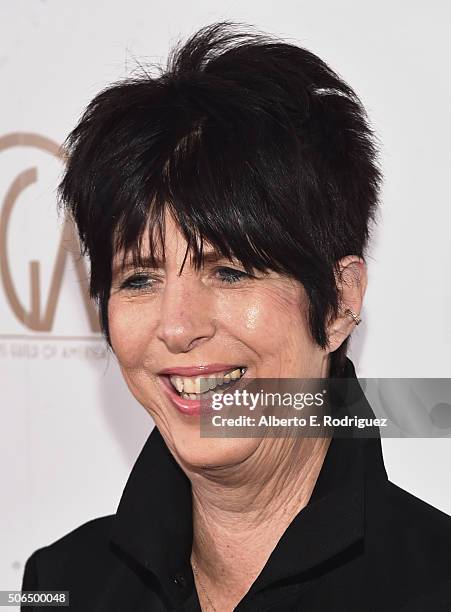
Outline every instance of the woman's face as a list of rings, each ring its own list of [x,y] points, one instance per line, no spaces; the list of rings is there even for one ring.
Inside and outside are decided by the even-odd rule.
[[[181,276],[177,275],[185,255],[187,243],[170,215],[166,214],[165,242],[166,260],[154,269],[147,267],[114,272],[108,309],[111,343],[125,380],[133,395],[150,413],[171,451],[180,462],[188,467],[238,464],[254,453],[263,438],[201,438],[199,432],[199,415],[190,413],[188,399],[179,401],[187,407],[186,411],[174,401],[176,390],[171,386],[169,375],[161,373],[170,367],[188,390],[194,374],[218,370],[228,372],[239,367],[246,367],[245,376],[252,378],[317,378],[326,376],[328,353],[317,346],[309,335],[306,318],[307,303],[302,284],[275,272],[256,273],[256,278],[248,277],[240,264],[223,258],[215,259],[205,246],[205,260],[201,270],[195,270],[188,255]],[[148,249],[148,242],[143,241],[143,250]]]

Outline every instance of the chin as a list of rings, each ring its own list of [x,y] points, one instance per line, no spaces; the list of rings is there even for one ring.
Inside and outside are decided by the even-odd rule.
[[[200,437],[199,427],[174,427],[168,432],[160,430],[174,456],[181,465],[183,469],[192,470],[205,467],[215,468],[236,466],[241,463],[254,453],[259,444],[259,438],[214,438]]]

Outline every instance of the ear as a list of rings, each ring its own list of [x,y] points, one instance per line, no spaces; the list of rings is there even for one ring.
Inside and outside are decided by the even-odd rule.
[[[356,324],[354,320],[349,314],[345,314],[345,310],[349,308],[357,315],[359,315],[362,307],[363,300],[367,285],[367,268],[363,259],[357,256],[352,255],[345,257],[339,261],[339,272],[336,276],[336,281],[340,296],[340,305],[339,314],[337,318],[331,320],[328,325],[327,330],[330,345],[328,351],[332,352],[339,348],[339,347],[350,334],[354,328]]]

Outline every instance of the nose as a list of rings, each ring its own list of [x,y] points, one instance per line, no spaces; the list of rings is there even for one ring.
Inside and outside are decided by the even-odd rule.
[[[191,277],[186,277],[182,274],[167,280],[162,296],[159,321],[156,332],[158,337],[166,346],[169,351],[175,354],[188,352],[197,346],[209,340],[215,334],[215,327],[212,300],[206,289]]]

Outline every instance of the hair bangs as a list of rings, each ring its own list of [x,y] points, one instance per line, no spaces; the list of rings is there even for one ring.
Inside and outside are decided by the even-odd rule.
[[[165,212],[170,213],[188,244],[182,270],[189,252],[193,267],[201,268],[206,244],[226,258],[238,260],[247,272],[273,270],[290,273],[285,263],[287,242],[294,236],[275,223],[274,214],[261,215],[266,190],[259,185],[258,176],[265,171],[256,164],[257,135],[248,127],[240,139],[234,138],[232,147],[226,133],[231,129],[236,133],[237,126],[230,126],[230,116],[226,121],[216,113],[215,118],[207,117],[194,121],[190,131],[174,144],[170,156],[156,164],[163,169],[159,175],[154,174],[147,183],[143,195],[127,205],[121,205],[122,215],[113,229],[113,257],[122,256],[122,266],[129,258],[137,268],[148,262],[155,267],[157,260],[164,260]],[[143,250],[143,239],[147,230],[148,247]],[[299,256],[299,245],[293,245],[293,254]],[[284,255],[278,261],[276,253],[283,251]],[[262,130],[261,122],[256,128]],[[280,248],[275,244],[280,241]]]

